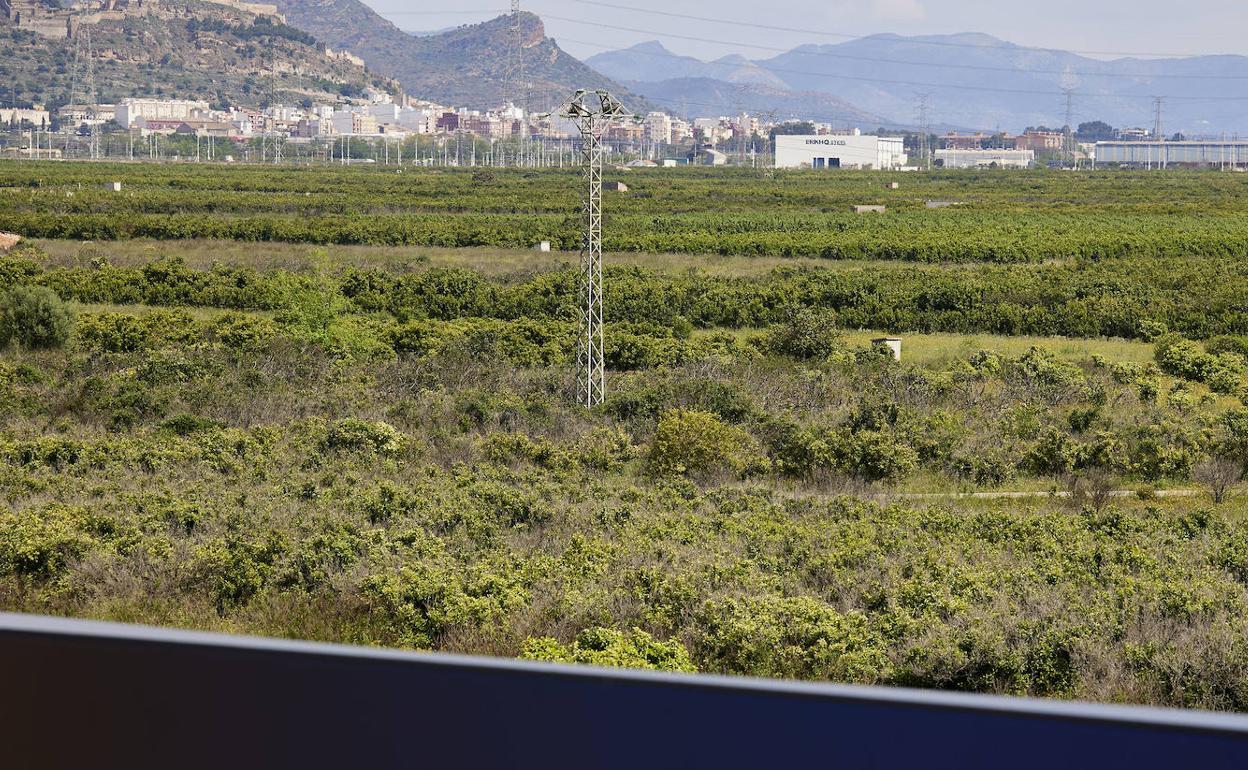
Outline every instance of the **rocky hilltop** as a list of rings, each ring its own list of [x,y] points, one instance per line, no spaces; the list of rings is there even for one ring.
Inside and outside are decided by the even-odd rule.
[[[84,32],[89,32],[98,102],[108,103],[130,96],[201,99],[216,107],[330,101],[361,93],[370,86],[393,91],[395,84],[369,71],[345,51],[325,48],[313,35],[285,23],[274,6],[189,0],[163,0],[138,4],[105,2],[102,9],[60,17],[61,10],[49,8],[33,29],[30,15],[0,14],[0,48],[6,52],[0,63],[0,79],[14,85],[16,103],[58,106],[69,102],[75,91],[83,98],[86,66],[74,61],[86,52]],[[57,36],[57,25],[68,32]],[[79,73],[79,86],[74,85],[76,69]]]
[[[313,34],[331,45],[348,48],[359,54],[371,69],[396,79],[409,94],[452,104],[480,108],[494,107],[505,100],[518,101],[537,111],[552,109],[578,88],[609,88],[636,112],[650,106],[623,85],[599,73],[564,51],[546,33],[540,17],[530,13],[519,14],[524,67],[524,87],[511,75],[510,52],[514,35],[511,15],[430,35],[417,36],[403,31],[358,0],[278,0],[278,8],[291,24]]]

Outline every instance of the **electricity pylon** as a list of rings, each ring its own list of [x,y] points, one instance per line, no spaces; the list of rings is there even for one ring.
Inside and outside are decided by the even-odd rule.
[[[71,78],[69,102],[71,109],[82,108],[84,119],[88,132],[88,154],[91,159],[98,159],[100,155],[100,131],[97,102],[98,98],[94,64],[95,55],[89,28],[79,27],[74,37],[75,43],[75,54]],[[75,147],[80,146],[76,138]]]
[[[589,91],[581,88],[558,112],[558,116],[576,122],[581,138],[581,150],[585,181],[583,211],[584,232],[581,254],[579,292],[580,323],[577,347],[577,398],[579,403],[587,407],[599,406],[605,400],[605,377],[602,278],[602,154],[601,141],[604,128],[612,121],[633,117],[621,103],[605,90]]]

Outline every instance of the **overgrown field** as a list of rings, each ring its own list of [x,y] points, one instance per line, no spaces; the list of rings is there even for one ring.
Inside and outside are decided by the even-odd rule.
[[[1150,174],[1145,172],[1052,173],[950,172],[926,175],[668,169],[612,172],[629,184],[629,192],[609,194],[606,248],[618,251],[732,254],[919,261],[1034,262],[1067,258],[1238,256],[1248,247],[1248,177],[1211,173]],[[0,165],[0,228],[36,237],[105,240],[140,237],[164,239],[211,238],[339,244],[529,247],[544,239],[566,249],[578,248],[578,183],[575,171],[541,171],[294,168],[279,170],[231,167],[9,163]],[[886,204],[890,211],[881,217],[850,214],[852,204]],[[955,201],[965,205],[933,210],[924,208],[928,200]],[[122,181],[121,194],[103,190],[104,181]],[[900,190],[884,189],[888,181],[900,181]]]
[[[294,250],[254,243],[254,254],[203,243],[29,245],[0,258],[0,609],[536,659],[1248,710],[1248,519],[1237,488],[1248,460],[1248,324],[1242,254],[1066,258],[1053,263],[777,266],[765,270],[684,271],[673,256],[607,272],[609,401],[596,411],[573,406],[574,273],[507,252],[465,252],[463,266],[492,254],[514,267],[475,270],[456,265],[454,251]],[[1119,201],[1089,176],[1084,200],[1103,193],[1108,216],[1174,216],[1198,222],[1195,183],[1223,186],[1208,217],[1231,222],[1236,181],[1217,175],[1158,175],[1173,201],[1124,173]],[[937,178],[904,183],[1014,201],[1016,218],[1033,196],[1070,176],[985,177],[983,185]],[[151,168],[151,185],[224,179],[279,187],[330,172]],[[441,176],[454,185],[553,186],[559,175]],[[342,183],[437,184],[419,173],[343,172]],[[826,191],[799,174],[788,182],[812,196],[866,184],[867,174],[830,177]],[[871,328],[907,335],[902,363],[871,346]],[[107,176],[131,171],[88,166],[35,166],[54,174]],[[708,190],[713,177],[677,177],[673,184]],[[731,216],[737,175],[727,175],[724,210]]]

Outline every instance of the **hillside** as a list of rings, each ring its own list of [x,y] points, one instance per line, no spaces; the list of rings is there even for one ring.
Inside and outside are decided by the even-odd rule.
[[[508,53],[512,38],[511,16],[502,16],[483,23],[463,26],[441,33],[417,36],[404,32],[357,0],[279,0],[278,7],[292,25],[304,29],[331,45],[345,47],[362,57],[370,68],[398,80],[408,93],[432,100],[478,108],[494,107],[509,99],[528,101],[530,108],[538,112],[552,109],[578,88],[608,87],[632,109],[640,111],[648,107],[626,88],[595,71],[562,50],[553,39],[547,37],[541,18],[529,13],[520,14],[526,80],[530,83],[529,96],[507,94],[509,60]]]
[[[391,89],[393,85],[356,64],[327,57],[310,34],[273,20],[231,7],[188,0],[168,0],[145,11],[90,25],[98,100],[106,104],[131,95],[205,100],[217,108],[232,105],[258,106],[271,101],[294,104],[306,101],[338,101],[345,95],[357,94],[370,85]],[[55,39],[17,28],[6,19],[0,19],[0,47],[6,51],[0,63],[0,80],[15,84],[19,104],[41,103],[54,107],[70,102],[74,79],[75,41]]]
[[[759,63],[794,89],[834,89],[838,96],[873,111],[903,115],[914,113],[916,88],[930,91],[936,120],[980,127],[1020,130],[1030,125],[1060,125],[1063,118],[1062,87],[1075,88],[1076,110],[1083,120],[1100,119],[1115,125],[1152,125],[1152,96],[1168,94],[1165,125],[1168,132],[1236,131],[1248,129],[1248,113],[1217,101],[1220,97],[1244,95],[1248,77],[1248,57],[1215,56],[1162,60],[1121,59],[1107,62],[1062,51],[1022,47],[984,34],[910,37],[878,35],[841,44],[804,46]]]
[[[659,81],[671,79],[712,79],[734,84],[756,84],[779,88],[787,88],[783,80],[740,55],[726,56],[711,62],[704,62],[694,57],[675,54],[658,41],[649,41],[621,50],[605,52],[586,59],[585,64],[610,77],[622,81]]]
[[[776,74],[739,55],[731,55],[709,62],[676,54],[657,41],[650,41],[623,50],[607,52],[591,57],[585,62],[604,74],[621,80],[653,102],[674,113],[692,118],[713,117],[744,112],[780,119],[798,118],[855,126],[898,126],[897,120],[859,108],[822,88],[792,88]]]
[[[1018,131],[1033,125],[1061,125],[1064,119],[1063,87],[1074,88],[1076,121],[1099,119],[1118,126],[1152,126],[1152,96],[1167,96],[1164,125],[1167,132],[1204,133],[1248,131],[1248,113],[1225,99],[1248,97],[1248,56],[1209,56],[1173,59],[1121,59],[1106,61],[1057,50],[1027,48],[981,34],[939,35],[911,37],[883,34],[837,44],[805,45],[765,60],[750,61],[738,56],[707,62],[674,53],[654,42],[593,56],[586,62],[608,76],[633,81],[708,78],[726,82],[763,84],[790,91],[827,93],[864,111],[913,122],[918,91],[931,93],[932,119],[937,124]],[[676,87],[645,87],[647,95]]]
[[[800,118],[853,126],[893,126],[893,121],[879,115],[869,113],[826,93],[811,91],[802,92],[755,83],[736,84],[706,77],[664,79],[658,82],[628,82],[629,86],[657,104],[677,114],[692,117],[712,117],[744,113],[778,119]]]

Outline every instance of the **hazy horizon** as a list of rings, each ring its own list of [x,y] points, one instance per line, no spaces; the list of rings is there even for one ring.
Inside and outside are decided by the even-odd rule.
[[[761,60],[802,44],[840,42],[848,38],[887,33],[910,35],[984,33],[1019,45],[1085,52],[1095,58],[1122,58],[1126,56],[1248,54],[1248,38],[1241,33],[1248,24],[1248,4],[1241,0],[1192,0],[1176,15],[1173,4],[1152,0],[1105,0],[1092,6],[1085,0],[1051,0],[1043,12],[1013,8],[1003,14],[1001,3],[987,0],[843,0],[774,0],[761,17],[756,4],[739,0],[674,4],[660,0],[604,0],[606,5],[576,0],[522,0],[521,8],[542,15],[549,33],[568,52],[582,58],[656,39],[676,53],[711,59],[734,53]],[[470,7],[454,11],[412,11],[406,0],[364,0],[370,6],[404,30],[427,31],[483,21],[507,12],[506,2],[469,0]],[[774,29],[763,29],[744,26],[753,21]],[[663,14],[722,19],[706,21]]]

